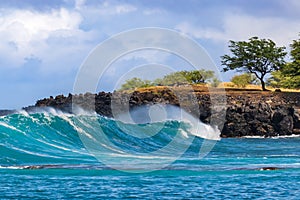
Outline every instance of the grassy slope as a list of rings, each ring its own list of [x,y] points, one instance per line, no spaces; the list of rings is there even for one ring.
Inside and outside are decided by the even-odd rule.
[[[163,90],[167,89],[176,88],[176,91],[189,91],[205,93],[205,92],[220,91],[224,91],[224,89],[225,89],[227,93],[244,92],[255,92],[268,93],[268,91],[263,92],[260,85],[248,85],[244,88],[240,88],[236,87],[233,83],[229,82],[224,82],[219,85],[217,89],[215,88],[208,90],[208,85],[204,84],[196,84],[192,86],[188,85],[174,86],[155,86],[144,88],[138,88],[134,90],[142,93],[145,92],[149,92],[151,91],[155,93],[158,93]],[[300,93],[300,89],[290,89],[280,88],[281,91],[284,92]],[[275,91],[275,88],[269,87],[266,88],[271,91]],[[124,91],[127,92],[133,92],[133,90],[127,90],[129,91]]]
[[[237,88],[239,87],[237,87],[231,82],[224,82],[218,87],[224,87],[226,89],[232,89]],[[240,88],[238,89],[244,90],[242,89],[247,90],[261,90],[261,86],[259,85],[248,85],[244,88]],[[282,91],[287,92],[300,92],[300,89],[294,89],[278,88]],[[276,88],[268,87],[266,88],[271,91],[275,91]]]

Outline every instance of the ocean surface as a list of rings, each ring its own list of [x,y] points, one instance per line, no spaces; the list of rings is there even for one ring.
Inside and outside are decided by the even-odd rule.
[[[215,130],[202,124],[198,127],[201,133],[195,133],[195,126],[185,121],[176,120],[160,121],[149,123],[126,123],[96,115],[73,115],[56,112],[43,112],[29,114],[25,112],[0,117],[0,199],[300,199],[300,137],[252,138],[229,138],[209,140],[204,134]]]

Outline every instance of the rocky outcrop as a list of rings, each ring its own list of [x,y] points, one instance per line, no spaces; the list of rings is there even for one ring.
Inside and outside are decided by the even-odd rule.
[[[11,114],[15,112],[15,110],[0,110],[0,116],[3,116]]]
[[[283,135],[300,134],[299,129],[299,110],[297,109],[299,106],[300,94],[283,93],[277,94],[269,92],[269,94],[260,95],[260,94],[249,94],[241,96],[232,95],[228,96],[228,106],[226,116],[226,122],[222,131],[222,137],[228,137],[253,136],[263,136],[267,137],[272,136]]]
[[[300,93],[267,92],[255,91],[228,91],[226,95],[227,99],[225,122],[219,125],[222,137],[262,136],[266,137],[282,135],[300,134]],[[159,103],[183,107],[188,112],[196,116],[205,123],[210,123],[212,118],[220,113],[213,113],[211,107],[212,105],[210,95],[207,91],[196,91],[180,90],[180,95],[173,90],[165,89],[159,90],[154,90],[136,91],[131,93],[121,92],[108,93],[102,92],[95,94],[88,93],[79,95],[72,95],[70,94],[66,97],[62,95],[43,99],[38,101],[34,107],[43,107],[48,106],[56,108],[66,112],[72,112],[72,103],[87,110],[94,110],[99,114],[104,116],[113,117],[113,112],[112,108],[120,112],[128,106],[130,109],[139,106]],[[190,106],[191,101],[195,100],[192,96],[197,96],[196,101],[199,109],[195,109]],[[26,109],[32,109],[32,106]]]

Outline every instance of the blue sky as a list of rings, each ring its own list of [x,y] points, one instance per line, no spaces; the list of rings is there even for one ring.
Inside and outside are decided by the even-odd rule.
[[[246,40],[253,35],[274,40],[280,46],[288,46],[293,39],[297,39],[300,28],[300,0],[253,0],[249,1],[233,0],[138,0],[112,0],[108,1],[92,0],[50,0],[46,1],[36,0],[0,0],[0,89],[1,93],[0,104],[0,109],[12,109],[34,104],[37,99],[72,92],[73,85],[78,71],[83,61],[96,46],[113,35],[130,29],[146,27],[158,27],[171,29],[186,34],[203,46],[220,69],[220,56],[228,52],[227,45],[229,40]],[[129,58],[124,59],[116,63],[114,67],[107,72],[107,79],[99,83],[99,90],[111,90],[111,81],[122,74],[116,67],[123,65],[140,65],[155,62],[174,66],[180,69],[184,63],[160,52],[149,51],[137,54]],[[226,82],[234,73],[226,73],[221,75]]]

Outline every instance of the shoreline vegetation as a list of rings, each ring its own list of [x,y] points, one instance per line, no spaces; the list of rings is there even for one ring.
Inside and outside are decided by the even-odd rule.
[[[300,92],[282,92],[264,91],[254,88],[237,88],[225,87],[227,101],[225,123],[220,125],[221,137],[242,137],[249,136],[272,137],[288,135],[300,135]],[[129,104],[130,109],[145,105],[162,104],[177,106],[181,107],[189,113],[195,116],[200,112],[199,120],[209,125],[211,117],[217,117],[218,113],[211,114],[211,102],[210,95],[212,95],[208,84],[195,84],[193,85],[158,86],[143,88],[138,88],[134,90],[115,91],[112,93],[100,92],[96,94],[89,93],[77,95],[68,94],[68,96],[60,95],[53,97],[38,100],[34,106],[25,107],[24,110],[30,112],[34,112],[40,108],[52,107],[67,113],[72,113],[72,103],[77,105],[85,110],[96,111],[97,114],[108,117],[113,117],[111,106],[113,100],[116,106],[121,106],[117,109],[122,110],[125,103]],[[191,99],[191,95],[196,96],[200,110],[196,113],[189,105]],[[217,93],[225,90],[216,88],[212,91]],[[4,111],[4,114],[10,114],[10,111]],[[177,97],[180,96],[180,104]]]

